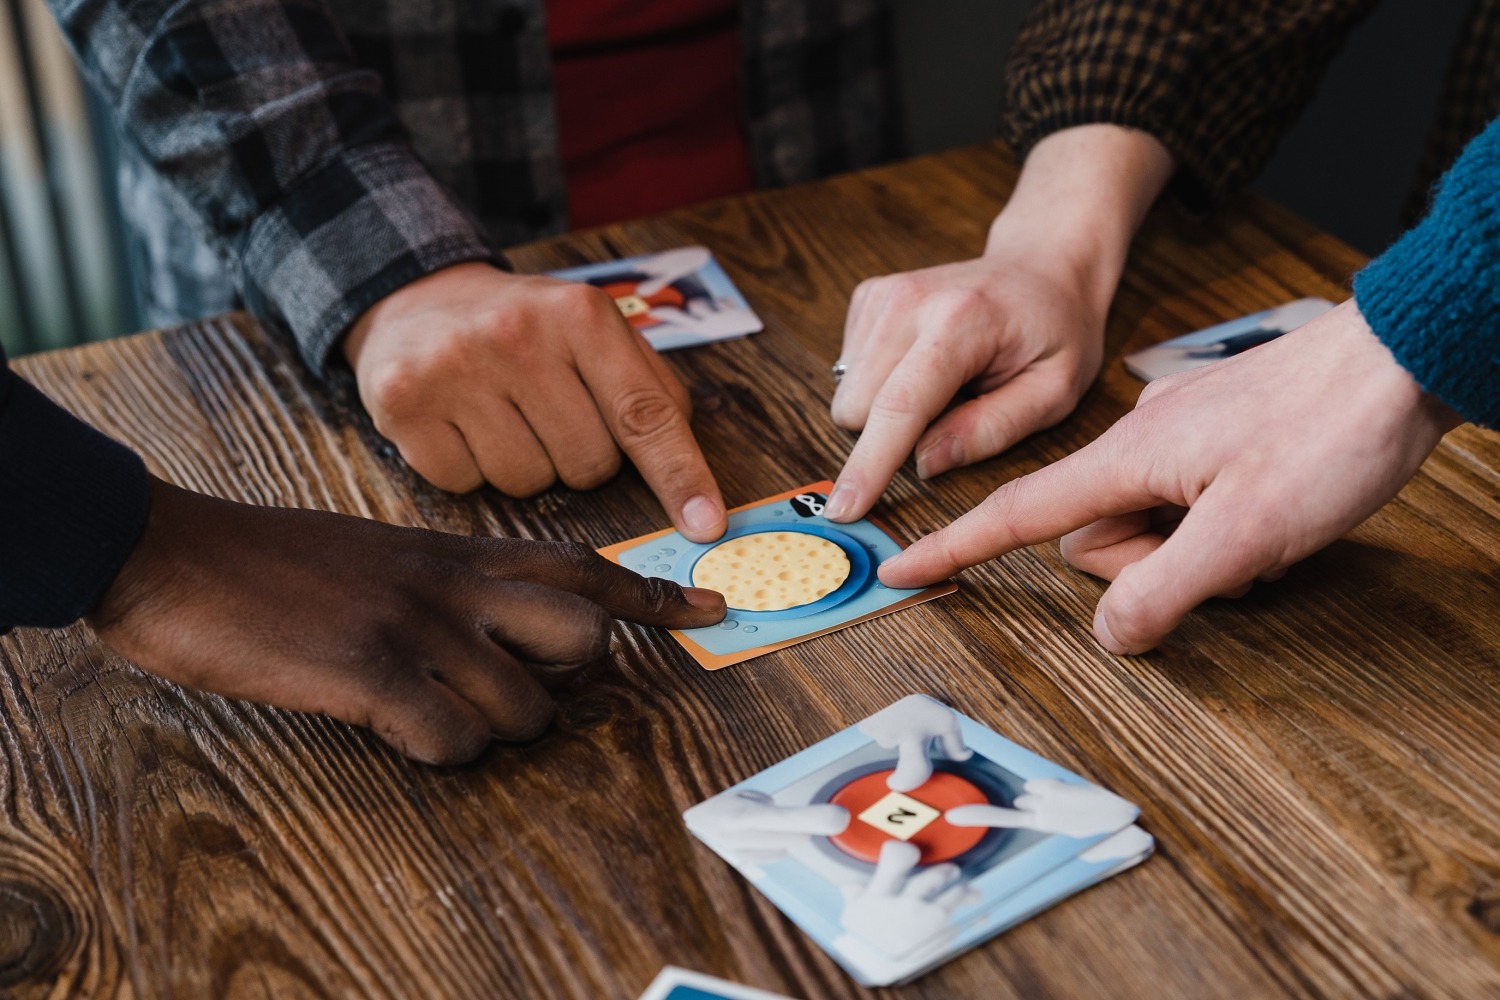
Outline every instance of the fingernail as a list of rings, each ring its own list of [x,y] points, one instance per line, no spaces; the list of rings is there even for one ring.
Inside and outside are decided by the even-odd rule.
[[[1101,609],[1096,614],[1093,624],[1094,631],[1099,642],[1109,651],[1118,655],[1124,655],[1129,652],[1124,645],[1114,638],[1110,630],[1106,619]]]
[[[837,483],[834,487],[825,508],[824,515],[828,520],[841,521],[849,518],[858,500],[857,492],[851,487],[842,483]]]
[[[702,535],[710,535],[716,531],[724,514],[721,505],[706,496],[699,495],[691,498],[684,504],[681,515],[683,526],[690,533]]]
[[[924,449],[916,457],[916,467],[919,478],[928,479],[947,471],[964,463],[964,450],[962,442],[955,436],[950,435],[943,438]]]
[[[726,600],[724,596],[717,592],[703,588],[691,587],[682,587],[683,596],[689,604],[698,609],[708,611],[720,611],[726,608]]]

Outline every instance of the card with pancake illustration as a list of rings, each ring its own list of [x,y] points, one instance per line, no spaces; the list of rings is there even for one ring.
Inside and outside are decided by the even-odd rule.
[[[685,586],[705,587],[725,594],[730,612],[719,625],[672,633],[705,669],[718,669],[885,614],[952,593],[957,586],[950,581],[917,591],[888,588],[875,575],[879,565],[903,548],[884,528],[869,519],[839,524],[822,517],[832,483],[824,480],[730,510],[726,533],[713,543],[695,544],[672,528],[600,549],[602,555],[641,574],[667,577]]]

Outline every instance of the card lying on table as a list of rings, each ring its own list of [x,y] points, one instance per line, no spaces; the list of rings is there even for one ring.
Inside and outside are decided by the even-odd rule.
[[[1122,361],[1129,372],[1146,382],[1171,374],[1209,365],[1274,340],[1314,319],[1333,308],[1333,303],[1324,298],[1309,297],[1177,337],[1125,356]]]
[[[787,997],[672,966],[667,966],[656,977],[638,1000],[792,1000]]]
[[[924,695],[912,695],[688,810],[683,817],[693,834],[729,862],[865,986],[879,986],[906,981],[1070,896],[1147,858],[1154,840],[1135,824],[1139,808]]]
[[[658,352],[741,336],[762,330],[764,325],[706,247],[696,246],[550,272],[552,277],[587,282],[609,293],[627,320],[640,331]]]
[[[718,540],[707,544],[693,543],[672,528],[598,550],[604,557],[643,574],[664,576],[684,584],[723,592],[730,610],[717,626],[671,632],[705,669],[716,669],[954,592],[957,586],[950,582],[919,590],[888,589],[876,576],[877,566],[903,548],[887,531],[868,519],[840,524],[821,517],[833,483],[824,480],[729,511],[727,532]]]

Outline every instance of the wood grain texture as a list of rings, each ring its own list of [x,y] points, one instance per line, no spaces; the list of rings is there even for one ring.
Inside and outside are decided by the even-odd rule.
[[[556,728],[534,745],[494,747],[473,766],[442,770],[406,763],[365,733],[329,721],[188,692],[143,674],[99,645],[88,630],[22,631],[0,641],[0,989],[5,997],[361,997],[634,998],[664,963],[685,965],[809,1000],[830,998],[1500,997],[1500,441],[1465,428],[1452,434],[1396,502],[1270,589],[1200,609],[1160,652],[1130,660],[1102,653],[1087,631],[1099,584],[1066,568],[1053,545],[1017,553],[964,574],[960,594],[710,675],[663,634],[622,627],[613,661],[566,696]],[[1026,745],[1139,802],[1161,854],[903,989],[864,992],[730,868],[686,835],[681,810],[912,691],[930,692]],[[699,242],[712,248],[767,322],[764,334],[669,356],[695,395],[697,432],[732,504],[834,474],[853,442],[826,415],[847,296],[862,278],[972,256],[1016,175],[1004,151],[986,146],[558,239],[513,254],[527,272]],[[313,383],[284,344],[239,316],[24,360],[18,368],[71,409],[141,450],[157,473],[187,487],[256,503],[319,508],[461,532],[612,542],[660,527],[664,518],[633,472],[590,495],[558,490],[531,501],[442,495],[418,482],[353,405],[348,382]],[[907,468],[888,493],[881,516],[909,537],[948,522],[1002,483],[1082,446],[1132,405],[1139,388],[1117,362],[1121,352],[1306,294],[1341,297],[1360,257],[1272,204],[1248,198],[1204,226],[1158,211],[1143,232],[1109,323],[1106,373],[1072,418],[986,464],[921,485]]]

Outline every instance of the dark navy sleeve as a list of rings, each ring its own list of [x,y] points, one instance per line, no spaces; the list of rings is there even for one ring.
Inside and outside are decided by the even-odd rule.
[[[0,348],[0,633],[18,626],[62,627],[92,610],[128,558],[145,525],[149,502],[149,481],[143,462],[133,452],[77,419],[11,371]]]
[[[1354,278],[1355,300],[1373,331],[1421,386],[1471,422],[1491,428],[1500,427],[1500,121],[1496,119],[1472,141],[1439,184],[1428,215]]]

